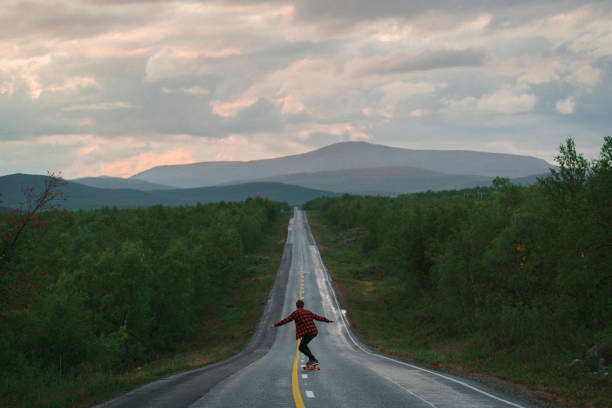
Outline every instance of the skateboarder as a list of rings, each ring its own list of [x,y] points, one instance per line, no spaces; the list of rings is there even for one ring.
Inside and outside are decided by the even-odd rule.
[[[301,299],[296,302],[297,309],[284,319],[270,326],[272,328],[283,325],[293,320],[296,326],[296,340],[301,338],[299,349],[302,353],[309,357],[307,364],[309,367],[318,365],[318,361],[308,347],[308,343],[319,333],[313,320],[313,319],[329,323],[334,322],[324,317],[315,314],[308,310],[304,309],[304,303]]]

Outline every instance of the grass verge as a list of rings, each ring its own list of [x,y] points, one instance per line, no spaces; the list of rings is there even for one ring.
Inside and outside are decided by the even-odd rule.
[[[321,254],[338,290],[340,296],[348,311],[348,317],[354,329],[371,347],[388,355],[460,374],[465,374],[485,379],[491,377],[519,385],[529,390],[534,397],[554,403],[582,407],[612,407],[612,379],[602,374],[592,373],[585,367],[570,367],[568,363],[579,357],[574,350],[559,350],[542,345],[522,344],[510,349],[502,349],[497,346],[494,333],[480,332],[467,333],[460,336],[444,333],[433,322],[434,317],[427,312],[431,309],[426,301],[407,309],[400,306],[402,301],[397,295],[401,282],[375,278],[373,274],[367,274],[369,261],[354,244],[345,243],[342,238],[343,231],[335,230],[325,223],[319,212],[310,211],[308,215],[312,231],[321,250]]]

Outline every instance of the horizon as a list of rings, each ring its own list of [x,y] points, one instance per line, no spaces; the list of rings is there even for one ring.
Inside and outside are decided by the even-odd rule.
[[[6,0],[0,7],[0,151],[0,175],[60,173],[68,179],[105,176],[126,178],[153,167],[221,161],[255,161],[300,154],[349,140],[415,150],[458,150],[531,156],[553,163],[560,144],[572,136],[578,151],[588,159],[597,159],[604,137],[612,134],[612,118],[608,112],[612,99],[612,4],[604,1],[548,1],[508,5],[504,2],[463,2],[459,9],[454,1],[442,0],[426,4],[385,0],[378,2],[338,0],[332,3],[321,0],[180,0],[169,2],[154,0],[103,1],[99,0]]]
[[[248,160],[224,161],[210,161],[189,163],[171,164],[162,164],[145,170],[143,171],[149,170],[155,167],[166,167],[197,164],[204,163],[247,163],[256,161],[271,160],[280,158],[308,153],[327,148],[331,146],[343,144],[362,143],[392,148],[407,149],[401,147],[384,145],[380,144],[363,141],[349,141],[347,142],[340,142],[310,150],[306,152],[285,156],[280,156],[268,158]],[[533,156],[509,153],[456,149],[409,149],[407,150],[424,151],[466,151],[482,153],[498,154],[502,154],[538,158]],[[142,172],[142,171],[125,177],[104,175],[92,176],[79,176],[75,178],[67,178],[60,174],[60,177],[69,181],[75,181],[79,179],[96,178],[119,178],[128,179],[133,177]],[[26,173],[16,172],[18,173],[0,174],[0,177],[20,174],[25,175],[43,175],[45,174],[33,173]],[[542,159],[551,166],[555,166],[557,165],[546,160]],[[355,168],[355,170],[362,169],[360,168]],[[414,166],[405,166],[409,168]],[[390,166],[394,168],[398,166]]]

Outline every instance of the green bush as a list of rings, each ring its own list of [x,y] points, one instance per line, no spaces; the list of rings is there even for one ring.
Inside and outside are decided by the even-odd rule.
[[[119,372],[186,347],[202,334],[205,320],[213,320],[224,310],[225,302],[246,272],[247,258],[266,238],[269,229],[284,206],[258,198],[239,203],[223,203],[174,208],[157,207],[129,210],[106,209],[68,213],[58,212],[43,214],[47,228],[25,231],[10,263],[3,263],[1,289],[11,297],[0,312],[0,364],[3,368],[0,378],[0,401],[12,401],[12,396],[21,396],[21,403],[29,391],[27,385],[54,382],[63,377],[78,378],[82,373],[103,372]],[[0,232],[4,232],[5,224],[0,220]]]

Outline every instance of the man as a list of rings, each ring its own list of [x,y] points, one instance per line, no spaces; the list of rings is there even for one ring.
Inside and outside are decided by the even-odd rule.
[[[293,320],[296,326],[296,340],[301,338],[299,350],[309,358],[306,366],[314,366],[318,365],[318,361],[308,347],[308,343],[319,333],[313,319],[329,323],[334,322],[324,317],[315,314],[308,310],[304,309],[304,303],[301,299],[296,302],[297,309],[284,319],[269,327],[272,328],[283,325]]]

